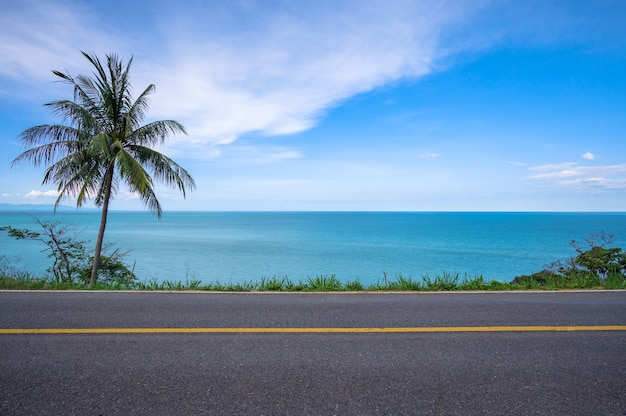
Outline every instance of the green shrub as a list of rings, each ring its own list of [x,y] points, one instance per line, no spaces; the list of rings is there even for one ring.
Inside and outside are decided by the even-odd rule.
[[[436,275],[434,279],[432,279],[427,275],[423,276],[423,280],[424,284],[423,289],[430,291],[447,291],[456,289],[459,281],[459,273],[453,274],[446,272],[442,275]]]
[[[357,279],[353,281],[348,281],[345,285],[345,289],[348,291],[362,291],[366,289],[358,279]]]
[[[338,291],[342,289],[342,284],[334,274],[329,276],[325,275],[316,276],[315,278],[308,278],[307,286],[307,290],[312,291]]]
[[[408,291],[414,291],[421,290],[422,286],[421,282],[414,280],[410,277],[405,277],[401,274],[397,276],[395,281],[387,282],[385,289],[389,290]]]
[[[88,280],[91,273],[91,265],[93,260],[86,248],[86,242],[77,239],[77,233],[73,227],[56,222],[34,220],[41,227],[41,232],[25,229],[18,229],[11,226],[0,227],[0,231],[5,231],[10,236],[18,240],[31,240],[38,241],[44,244],[44,250],[53,263],[47,270],[50,275],[43,280],[52,280],[57,284],[85,284]],[[124,264],[123,259],[127,253],[121,252],[117,249],[110,252],[111,246],[107,245],[103,249],[100,261],[99,273],[101,277],[101,281],[105,286],[128,285],[137,278],[132,271]]]
[[[526,275],[518,276],[513,279],[511,283],[517,285],[533,288],[539,286],[545,286],[548,281],[553,281],[559,274],[551,270],[545,269],[541,271],[534,273],[530,275]]]
[[[603,232],[592,234],[584,240],[587,245],[582,245],[575,240],[570,243],[578,254],[566,261],[557,261],[551,264],[548,268],[536,273],[515,277],[511,283],[524,288],[592,288],[601,287],[610,288],[623,287],[623,283],[626,279],[626,252],[620,247],[606,247],[614,241],[614,236]]]
[[[293,284],[286,276],[282,278],[278,278],[276,275],[271,278],[262,277],[260,281],[256,290],[265,291],[279,291],[286,290],[291,287],[293,287]]]

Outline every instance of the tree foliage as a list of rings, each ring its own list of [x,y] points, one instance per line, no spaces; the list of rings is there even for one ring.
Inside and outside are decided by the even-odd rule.
[[[621,248],[615,247],[606,247],[614,242],[614,236],[603,232],[591,234],[585,241],[587,246],[583,246],[575,240],[571,242],[571,246],[573,246],[578,254],[570,262],[569,271],[583,270],[594,274],[602,279],[606,279],[609,275],[613,275],[617,274],[626,275],[626,254]]]
[[[42,251],[48,252],[48,258],[52,259],[52,264],[47,270],[53,280],[57,283],[88,283],[93,259],[86,247],[86,242],[77,238],[77,234],[73,227],[57,222],[36,220],[42,231],[35,231],[28,229],[20,229],[9,226],[0,227],[0,231],[5,231],[10,236],[18,240],[34,240],[43,243],[45,247]],[[108,244],[103,250],[104,254],[101,257],[100,274],[101,280],[112,283],[118,283],[127,284],[136,279],[134,273],[124,264],[123,260],[127,253],[114,248],[111,252],[111,248]]]
[[[148,96],[156,90],[152,83],[135,99],[133,95],[129,76],[132,60],[124,62],[115,55],[107,55],[104,64],[96,55],[83,52],[83,56],[90,62],[95,70],[92,76],[80,75],[75,77],[59,71],[52,72],[63,81],[72,86],[74,91],[74,100],[60,100],[46,104],[54,115],[63,119],[63,124],[33,126],[21,133],[21,144],[28,149],[18,156],[12,163],[27,161],[36,166],[47,165],[42,183],[56,184],[59,194],[55,207],[65,198],[76,198],[76,203],[79,208],[90,198],[103,210],[93,260],[90,283],[94,283],[103,264],[100,260],[110,201],[123,183],[130,191],[138,195],[147,207],[158,216],[162,216],[162,209],[154,190],[154,180],[158,180],[178,189],[185,197],[186,191],[195,188],[195,182],[189,173],[170,158],[153,149],[164,143],[165,139],[176,134],[186,134],[185,127],[173,120],[156,121],[143,125],[148,107]]]
[[[514,279],[513,283],[535,282],[540,285],[545,285],[551,281],[562,280],[571,280],[586,278],[590,281],[602,282],[613,278],[621,280],[626,279],[626,252],[620,247],[609,247],[614,241],[614,235],[603,232],[593,233],[584,239],[584,243],[574,240],[569,244],[575,249],[576,255],[565,261],[556,261],[542,271],[527,275],[519,276]]]

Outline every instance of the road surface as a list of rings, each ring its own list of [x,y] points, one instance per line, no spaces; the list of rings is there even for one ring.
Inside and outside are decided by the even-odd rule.
[[[626,415],[626,291],[597,292],[390,293],[330,294],[107,292],[0,292],[0,415],[445,415],[506,414]]]

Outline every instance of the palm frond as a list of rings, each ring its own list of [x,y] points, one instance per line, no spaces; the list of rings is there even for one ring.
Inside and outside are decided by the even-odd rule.
[[[84,106],[68,100],[53,101],[45,105],[51,109],[53,115],[61,118],[65,121],[68,121],[72,126],[81,131],[93,133],[99,130],[99,124],[96,117],[94,117],[94,112]]]
[[[92,197],[97,205],[102,205],[109,194],[114,195],[121,182],[140,194],[145,205],[152,211],[161,216],[161,208],[154,192],[153,179],[161,181],[180,190],[184,194],[195,187],[195,182],[189,173],[171,159],[150,148],[163,143],[168,137],[178,134],[187,134],[183,125],[173,120],[164,120],[141,125],[148,110],[148,98],[156,89],[152,83],[133,101],[130,73],[133,59],[124,62],[116,54],[106,55],[106,61],[101,61],[95,54],[80,51],[92,65],[95,71],[90,75],[73,76],[59,71],[52,71],[56,76],[74,88],[74,101],[60,100],[45,104],[51,110],[53,115],[64,120],[61,124],[36,126],[26,130],[20,135],[21,145],[29,148],[12,161],[13,165],[26,160],[36,166],[44,164],[48,166],[43,179],[44,183],[57,183],[59,192],[59,199],[76,196],[78,207]]]
[[[129,107],[128,115],[132,123],[132,128],[133,130],[139,127],[149,107],[148,96],[154,92],[156,88],[154,84],[150,84]]]
[[[59,71],[52,72],[64,82],[73,86],[74,100],[58,100],[46,104],[53,114],[63,120],[61,124],[36,126],[26,130],[20,135],[21,145],[29,148],[12,161],[12,165],[27,160],[36,166],[42,164],[48,165],[42,183],[56,183],[59,194],[55,204],[55,209],[64,198],[75,197],[79,208],[88,199],[93,198],[96,205],[103,208],[103,216],[97,239],[90,282],[94,283],[97,276],[109,201],[115,196],[120,183],[125,183],[134,191],[139,193],[145,206],[160,217],[162,209],[154,191],[153,177],[179,189],[185,197],[186,191],[195,188],[195,182],[189,173],[171,159],[149,147],[163,143],[165,139],[174,134],[186,134],[185,127],[173,120],[158,121],[141,126],[148,109],[148,96],[154,92],[155,86],[151,84],[133,101],[130,73],[132,58],[125,63],[114,54],[108,55],[104,65],[96,55],[80,51],[96,70],[91,76],[81,75],[75,77]]]
[[[53,163],[57,160],[85,148],[87,143],[84,139],[82,132],[72,127],[57,125],[45,125],[43,126],[36,126],[29,129],[22,133],[21,137],[21,141],[24,146],[36,146],[27,150],[22,153],[11,162],[12,166],[24,161],[28,161],[36,166]]]
[[[100,125],[105,126],[107,125],[107,119],[106,108],[103,107],[102,102],[103,100],[99,89],[91,78],[82,75],[77,77],[77,80],[75,84],[74,98],[94,119],[98,121]]]
[[[132,190],[137,191],[141,196],[145,195],[147,189],[153,186],[152,178],[139,161],[127,152],[123,151],[117,155],[119,177],[130,186]]]
[[[59,196],[56,205],[64,198],[77,197],[77,207],[82,206],[86,199],[94,197],[98,186],[102,181],[101,167],[96,159],[92,158],[87,151],[82,151],[71,154],[55,163],[50,166],[46,171],[44,176],[43,183],[54,183],[58,184]]]
[[[187,134],[185,127],[176,121],[172,120],[162,120],[160,121],[156,121],[145,125],[135,130],[129,140],[136,144],[144,146],[151,146],[164,143],[168,137],[178,134]]]
[[[145,194],[141,196],[142,201],[146,207],[151,211],[149,212],[156,214],[158,218],[162,218],[162,209],[159,201],[154,192],[153,188],[147,188]]]

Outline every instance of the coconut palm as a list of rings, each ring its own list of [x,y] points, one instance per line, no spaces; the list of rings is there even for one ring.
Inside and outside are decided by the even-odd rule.
[[[77,208],[91,198],[102,211],[90,279],[90,286],[96,282],[110,202],[122,184],[140,196],[144,204],[160,218],[162,214],[162,208],[155,194],[153,179],[159,180],[181,191],[183,195],[195,187],[195,182],[188,172],[170,158],[151,148],[163,143],[166,138],[179,133],[186,134],[185,127],[173,120],[157,121],[142,125],[148,106],[148,96],[155,91],[155,86],[151,84],[133,101],[129,76],[132,58],[125,63],[114,54],[106,56],[106,65],[102,64],[97,55],[81,52],[96,69],[92,76],[80,75],[76,77],[57,71],[52,72],[74,88],[74,100],[60,100],[46,104],[55,115],[63,119],[63,124],[34,126],[20,134],[21,145],[30,148],[14,159],[13,164],[23,161],[31,162],[34,166],[47,165],[42,184],[52,183],[58,186],[58,197],[55,204],[55,210],[63,198],[76,197]]]

